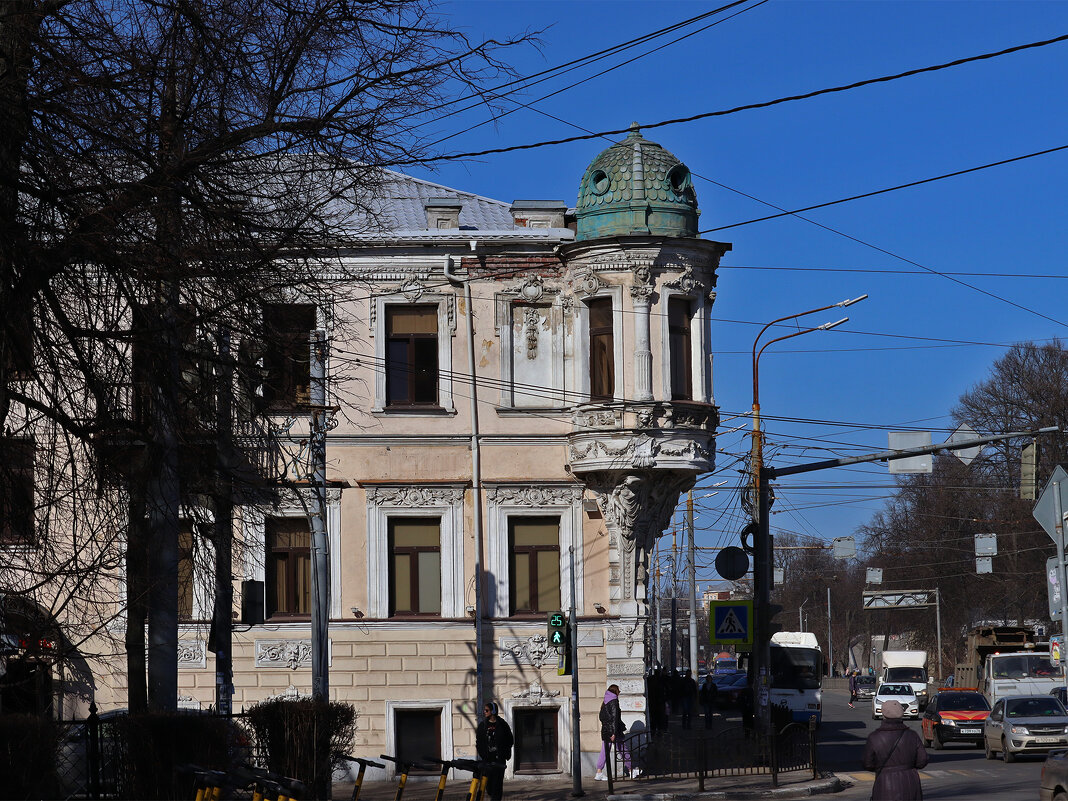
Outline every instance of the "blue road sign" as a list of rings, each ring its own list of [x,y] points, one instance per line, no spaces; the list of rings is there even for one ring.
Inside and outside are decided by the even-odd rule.
[[[710,645],[733,645],[746,649],[753,645],[753,601],[710,601]]]

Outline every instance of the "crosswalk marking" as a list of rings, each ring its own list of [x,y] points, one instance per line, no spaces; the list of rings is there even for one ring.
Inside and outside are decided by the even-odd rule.
[[[973,770],[951,769],[942,769],[919,771],[920,779],[942,779],[954,776],[968,776],[973,777],[977,775],[992,776],[999,776],[998,771],[982,768]],[[855,782],[874,782],[875,774],[869,771],[852,771],[850,772],[835,772],[838,777]]]

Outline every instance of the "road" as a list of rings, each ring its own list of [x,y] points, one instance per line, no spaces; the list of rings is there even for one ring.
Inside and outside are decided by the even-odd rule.
[[[1017,763],[1006,764],[1000,760],[987,761],[982,750],[967,744],[948,744],[943,751],[928,750],[930,762],[921,772],[924,800],[951,799],[955,801],[1021,801],[1038,798],[1038,788],[1043,761],[1041,757],[1023,759]],[[874,775],[861,768],[862,752],[866,736],[882,722],[871,720],[871,702],[857,704],[855,709],[848,708],[848,694],[842,690],[825,690],[823,699],[824,717],[819,737],[821,768],[832,771],[851,786],[843,792],[827,797],[844,801],[857,801],[870,798]],[[909,721],[909,726],[920,732],[919,722]]]

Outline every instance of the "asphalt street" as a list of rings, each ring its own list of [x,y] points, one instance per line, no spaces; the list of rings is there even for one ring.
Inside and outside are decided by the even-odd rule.
[[[947,744],[943,751],[928,750],[930,764],[920,773],[925,801],[933,799],[952,799],[956,801],[1021,801],[1037,798],[1043,757],[1025,758],[1016,763],[1006,764],[1000,760],[986,761],[983,750],[968,744]],[[819,735],[821,767],[834,772],[850,787],[830,797],[850,801],[869,798],[874,776],[862,768],[861,761],[865,737],[882,723],[871,719],[871,703],[858,703],[855,709],[848,708],[848,693],[843,690],[824,690],[824,721]],[[920,724],[910,720],[909,725],[920,733]]]

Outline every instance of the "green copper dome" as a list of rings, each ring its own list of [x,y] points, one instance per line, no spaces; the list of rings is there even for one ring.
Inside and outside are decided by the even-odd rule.
[[[698,208],[690,172],[675,156],[659,145],[642,137],[637,123],[632,123],[628,137],[599,154],[588,167],[581,181],[576,211],[577,227],[576,241],[631,234],[673,237],[693,237],[697,235]]]

